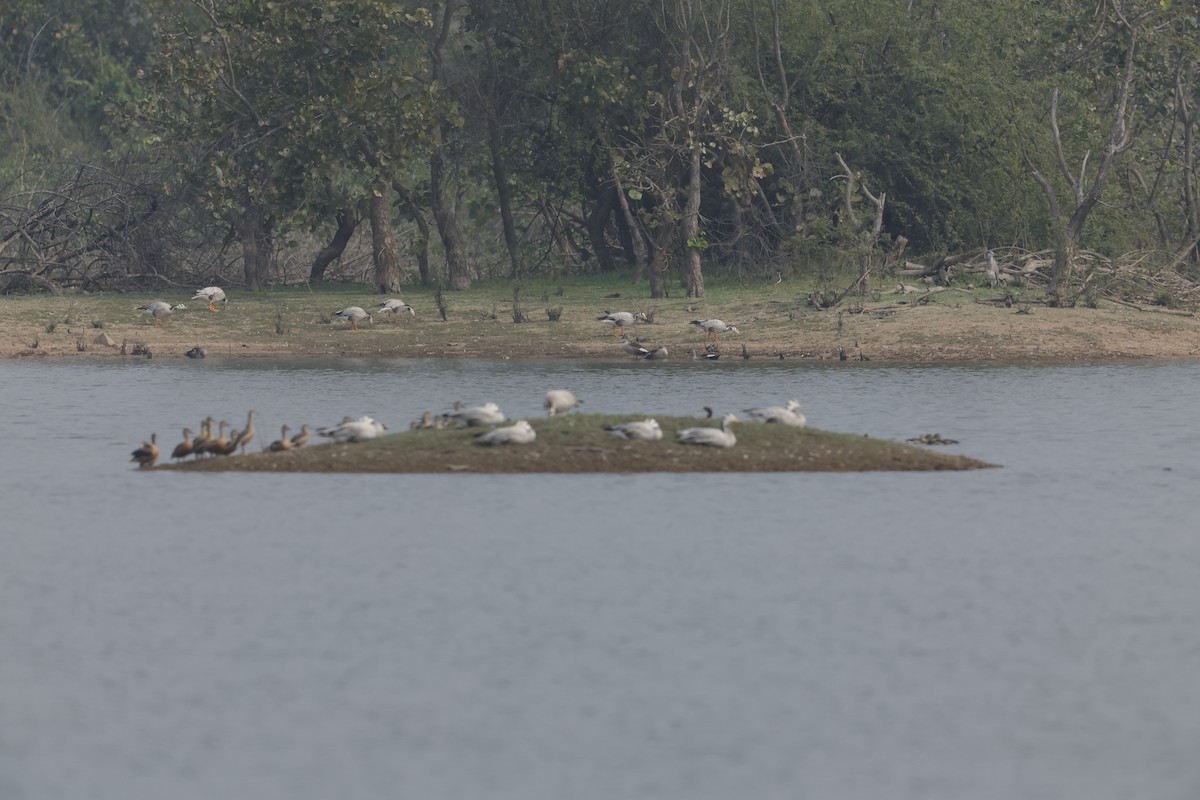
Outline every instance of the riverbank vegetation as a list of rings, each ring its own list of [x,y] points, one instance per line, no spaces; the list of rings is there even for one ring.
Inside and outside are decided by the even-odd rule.
[[[781,3],[774,0],[572,0],[566,3],[454,0],[425,4],[376,0],[307,0],[291,3],[131,0],[119,12],[97,0],[10,0],[0,12],[0,292],[161,291],[219,283],[256,294],[270,287],[351,281],[385,294],[413,288],[450,295],[481,284],[598,276],[645,300],[705,299],[715,287],[785,279],[809,286],[815,303],[841,312],[904,281],[951,290],[983,281],[1002,300],[1022,293],[1059,308],[1121,303],[1189,311],[1198,301],[1198,23],[1192,5],[1168,0],[1105,0],[1094,4],[861,2]]]
[[[310,445],[290,452],[204,458],[172,465],[162,464],[156,469],[213,471],[417,473],[471,472],[475,473],[708,472],[963,470],[993,466],[969,457],[860,436],[764,424],[736,425],[737,444],[727,449],[680,444],[675,440],[678,430],[698,426],[716,426],[717,420],[656,416],[664,433],[662,441],[623,441],[604,431],[604,426],[644,417],[573,414],[561,417],[529,420],[538,435],[533,444],[485,447],[476,444],[481,428],[412,430],[359,443]]]

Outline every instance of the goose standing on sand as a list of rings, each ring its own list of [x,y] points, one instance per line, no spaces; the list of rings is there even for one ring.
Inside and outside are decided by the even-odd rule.
[[[192,437],[192,430],[186,427],[182,429],[183,441],[176,445],[171,455],[172,460],[182,459],[192,454],[194,446],[194,441]]]
[[[140,447],[132,451],[132,456],[131,461],[139,464],[139,468],[153,467],[158,459],[160,452],[156,442],[156,433],[152,433],[151,437],[149,442],[143,442]]]
[[[724,416],[720,428],[702,427],[689,428],[679,431],[678,438],[682,443],[728,448],[736,444],[736,437],[731,429],[732,425],[742,421],[731,413]]]
[[[617,438],[650,441],[661,440],[663,435],[660,425],[652,417],[643,420],[605,426],[605,430]]]
[[[638,321],[647,321],[648,318],[646,314],[642,312],[630,313],[632,312],[607,312],[596,319],[610,326],[610,335],[624,335],[624,329],[628,327],[632,328]]]
[[[704,320],[692,320],[689,324],[694,325],[698,327],[706,333],[706,342],[711,341],[719,341],[719,334],[730,332],[736,335],[740,335],[740,331],[734,326],[730,325],[719,319],[708,319]]]
[[[203,300],[207,302],[209,311],[215,313],[219,311],[214,305],[214,303],[220,301],[223,305],[227,303],[226,293],[221,288],[214,286],[210,286],[199,289],[191,299],[196,300]]]
[[[286,424],[281,427],[281,435],[280,439],[273,441],[268,447],[268,452],[284,452],[292,449],[292,443],[288,436],[290,429]]]
[[[764,407],[745,409],[745,413],[755,420],[765,423],[775,423],[793,427],[805,427],[807,418],[800,412],[801,404],[798,400],[789,400],[785,406]]]
[[[384,314],[385,313],[397,316],[406,312],[415,318],[415,310],[409,305],[399,299],[388,299],[379,304],[378,313]]]
[[[361,307],[353,306],[333,313],[334,318],[340,319],[351,323],[351,330],[355,331],[359,330],[358,323],[366,320],[373,323],[373,317]]]
[[[495,429],[477,437],[476,444],[489,446],[515,444],[529,444],[536,440],[536,433],[530,424],[523,419],[510,426]]]
[[[482,405],[448,412],[445,416],[447,420],[454,421],[458,426],[475,427],[498,424],[505,421],[506,417],[496,404],[491,401]]]
[[[319,436],[330,438],[339,443],[364,441],[382,436],[387,429],[385,425],[368,416],[364,416],[356,420],[345,420],[339,425],[329,428],[318,429]]]
[[[186,305],[181,303],[173,305],[160,301],[155,301],[139,307],[137,309],[153,317],[156,325],[161,324],[165,324],[166,320],[176,311],[181,310],[186,310]]]
[[[196,444],[193,451],[195,455],[213,455],[218,453],[225,448],[228,442],[226,434],[226,429],[228,425],[227,421],[222,420],[218,423],[219,435],[214,438],[211,434],[211,424],[209,427],[210,434],[208,439],[201,443]]]
[[[257,413],[257,410],[251,410],[248,414],[246,426],[243,430],[237,442],[242,451],[243,456],[245,453],[245,448],[248,443],[253,440],[256,432],[253,426],[253,420]]]
[[[298,448],[302,447],[308,443],[311,437],[312,426],[306,423],[303,424],[300,432],[291,439],[291,448]]]
[[[577,406],[583,404],[571,391],[564,389],[555,389],[547,392],[544,399],[544,406],[548,411],[548,416],[554,416],[560,413],[564,413]]]

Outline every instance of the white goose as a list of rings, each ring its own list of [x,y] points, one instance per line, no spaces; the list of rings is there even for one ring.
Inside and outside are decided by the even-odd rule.
[[[379,314],[387,313],[396,316],[405,312],[409,313],[411,316],[415,317],[415,309],[406,303],[399,299],[388,299],[379,304]]]
[[[339,443],[364,441],[382,436],[387,429],[385,425],[368,416],[364,416],[356,420],[352,420],[344,418],[342,423],[336,426],[319,429],[318,434],[323,437],[330,438]]]
[[[734,326],[730,325],[719,319],[709,319],[705,320],[693,320],[688,324],[695,325],[705,332],[706,336],[706,341],[719,341],[718,336],[723,333],[730,332],[736,335],[740,335],[740,331]]]
[[[725,448],[731,447],[737,442],[736,437],[731,429],[732,425],[742,421],[731,413],[724,416],[720,428],[702,427],[689,428],[679,431],[678,438],[682,443],[702,445]]]
[[[805,427],[807,418],[800,412],[801,404],[798,400],[789,400],[785,406],[763,407],[745,409],[745,413],[754,420],[765,423],[775,423],[795,427]]]
[[[226,294],[223,289],[215,286],[211,286],[199,289],[191,299],[196,300],[203,300],[207,302],[210,312],[217,313],[218,309],[213,304],[218,301],[225,305],[227,302]]]
[[[351,322],[351,330],[355,331],[359,330],[358,323],[366,320],[373,323],[373,317],[361,307],[353,306],[334,312],[332,317],[342,320]]]
[[[554,416],[560,413],[564,413],[577,406],[583,404],[571,391],[564,389],[557,389],[546,392],[544,402],[544,406],[548,411],[549,416]]]
[[[187,306],[181,303],[172,305],[162,301],[155,301],[139,307],[137,309],[153,317],[156,324],[165,324],[166,320],[176,311],[181,310],[186,310]]]
[[[523,419],[510,426],[495,429],[477,437],[476,443],[489,446],[515,444],[529,444],[536,440],[536,433],[530,424]]]
[[[498,424],[505,421],[506,417],[496,404],[491,401],[481,406],[476,406],[463,409],[458,409],[445,415],[446,419],[456,422],[459,426],[474,427]]]
[[[642,312],[631,313],[631,312],[607,312],[596,319],[612,327],[610,333],[615,336],[619,334],[623,335],[624,328],[629,327],[633,327],[638,321],[645,321],[648,319],[646,314]]]
[[[605,426],[605,430],[614,436],[624,439],[631,439],[647,441],[654,441],[661,440],[663,435],[660,425],[653,417],[643,420]]]

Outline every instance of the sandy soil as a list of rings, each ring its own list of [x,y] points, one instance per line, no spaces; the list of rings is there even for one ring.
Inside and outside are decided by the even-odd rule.
[[[1175,359],[1200,357],[1200,321],[1195,316],[1115,307],[1058,309],[1036,306],[1023,310],[982,304],[965,295],[962,300],[915,306],[903,300],[868,304],[859,312],[843,310],[782,314],[778,309],[744,308],[736,316],[743,335],[723,338],[719,350],[724,358],[849,359],[910,362],[1003,361],[1058,361],[1104,359]],[[379,324],[358,333],[330,325],[312,326],[279,336],[242,328],[211,326],[201,333],[177,323],[161,327],[139,322],[109,324],[102,331],[83,325],[61,324],[49,333],[0,313],[0,357],[133,357],[134,343],[144,345],[153,357],[181,357],[191,348],[201,344],[210,357],[333,355],[404,357],[470,356],[475,357],[624,357],[614,339],[590,321],[517,325],[500,320],[463,326],[426,317],[414,324]],[[703,336],[685,323],[664,321],[637,329],[642,341],[668,347],[672,358],[686,358],[691,348],[703,349]],[[114,345],[96,342],[106,335]]]

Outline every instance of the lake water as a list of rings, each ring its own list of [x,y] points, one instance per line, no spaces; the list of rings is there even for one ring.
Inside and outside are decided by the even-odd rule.
[[[302,360],[288,361],[0,362],[0,795],[5,800],[253,797],[270,800],[401,797],[554,800],[789,798],[1191,800],[1200,792],[1200,530],[1196,512],[1200,473],[1200,363],[1061,366],[900,366],[871,363]],[[965,473],[527,476],[179,474],[136,472],[128,452],[153,430],[168,449],[209,413],[239,426],[254,406],[260,443],[277,437],[279,424],[326,424],[368,412],[398,431],[423,411],[494,399],[512,417],[540,415],[544,390],[568,385],[596,412],[695,414],[801,399],[812,426],[898,440],[933,431],[962,442],[950,449],[1005,466]]]

